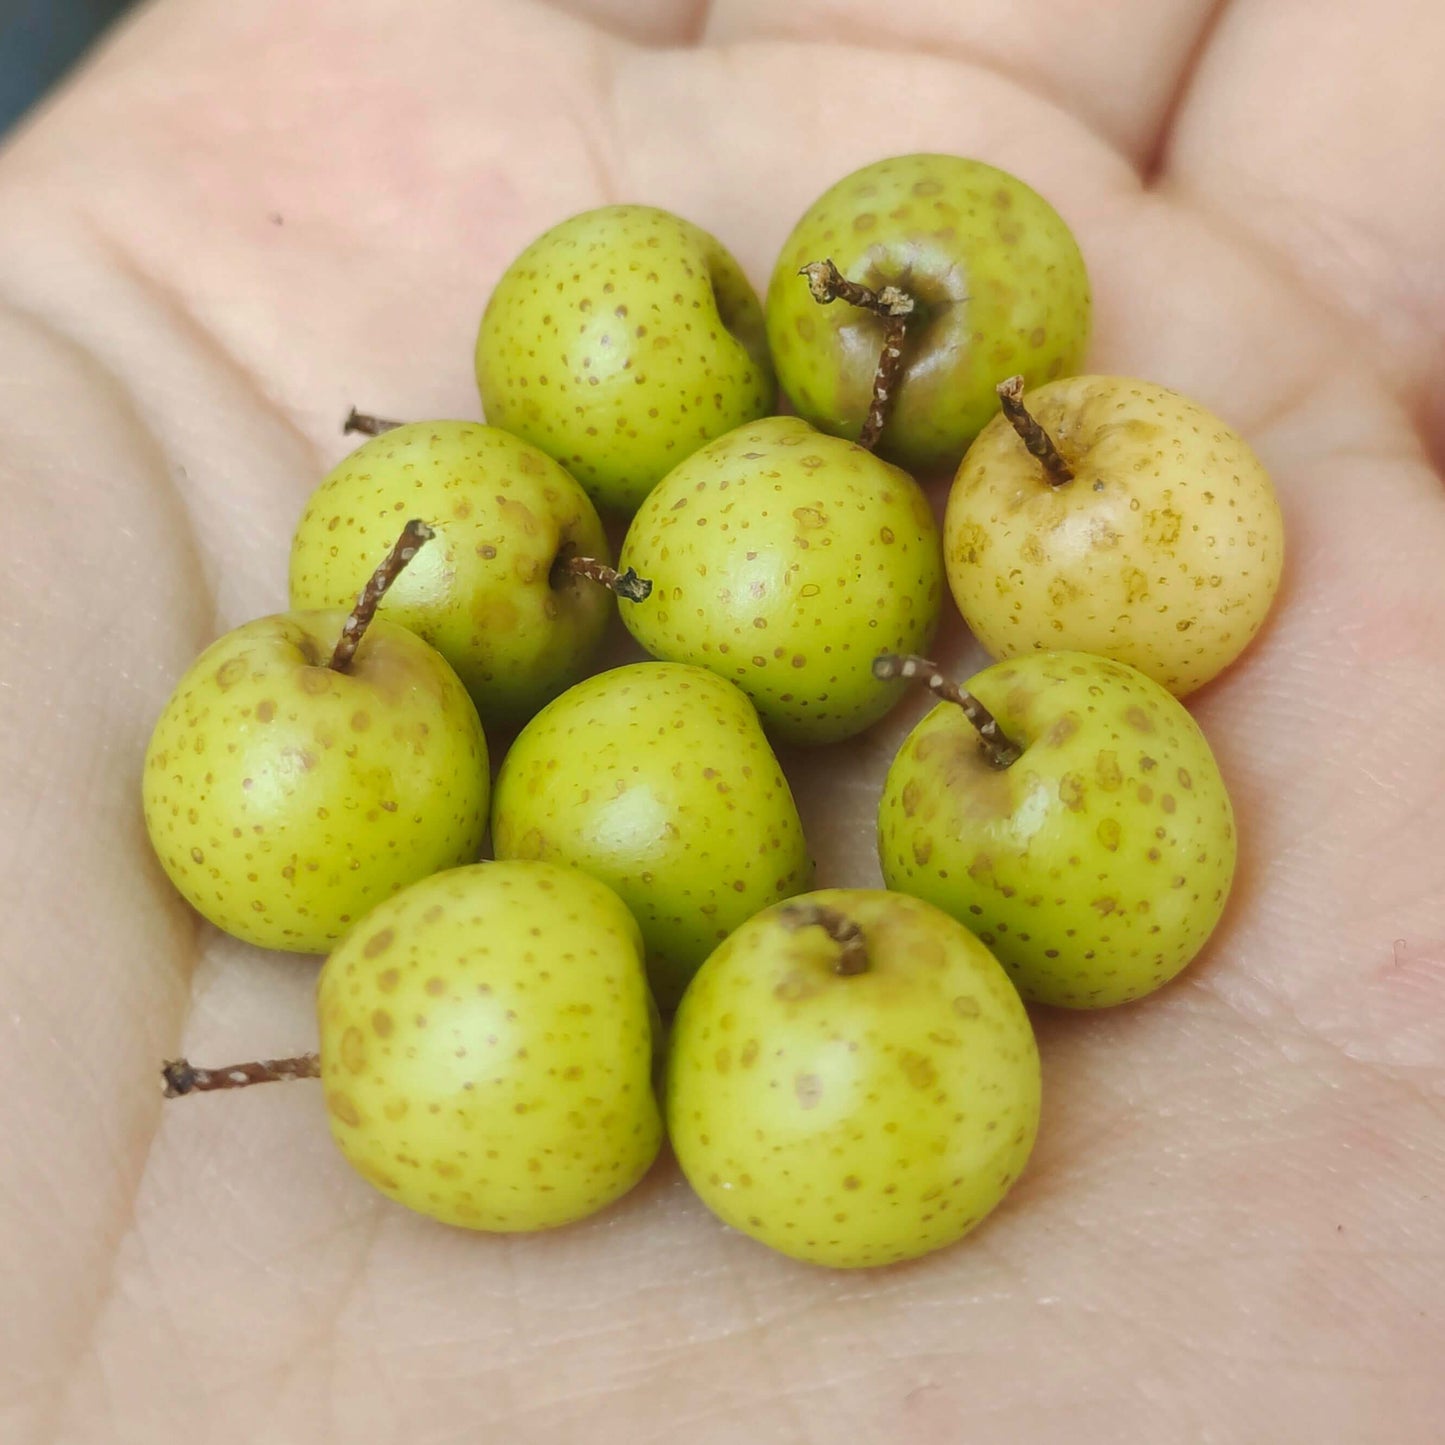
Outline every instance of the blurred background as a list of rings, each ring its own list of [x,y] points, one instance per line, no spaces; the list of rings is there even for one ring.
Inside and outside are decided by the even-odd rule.
[[[108,25],[132,4],[132,0],[0,0],[0,136],[62,77]]]

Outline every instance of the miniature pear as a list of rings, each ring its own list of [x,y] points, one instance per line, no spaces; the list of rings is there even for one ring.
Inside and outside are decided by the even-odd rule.
[[[608,544],[595,509],[579,484],[544,452],[496,428],[463,421],[438,420],[395,426],[361,445],[324,479],[309,500],[292,542],[289,599],[297,610],[347,604],[393,541],[399,509],[425,518],[436,535],[389,591],[381,615],[418,633],[446,657],[466,685],[486,725],[517,726],[582,674],[601,641],[615,604],[606,587],[570,568],[587,558],[604,578],[610,573]]]
[[[867,664],[879,650],[914,651],[927,646],[936,629],[944,587],[939,536],[926,497],[910,476],[854,444],[822,434],[797,417],[773,417],[741,426],[696,453],[661,481],[634,518],[622,548],[621,563],[653,581],[651,597],[626,609],[623,621],[653,656],[701,665],[734,682],[751,698],[770,734],[789,742],[830,743],[856,734],[882,717],[901,696],[901,685],[875,679]]]
[[[772,409],[776,391],[758,298],[734,258],[712,235],[668,211],[640,205],[610,205],[582,213],[562,222],[529,245],[499,279],[483,315],[476,348],[476,373],[487,420],[528,440],[567,466],[599,505],[629,515],[664,473],[706,441]]]
[[[584,680],[550,704],[522,731],[507,755],[494,792],[492,827],[496,857],[544,859],[581,868],[611,886],[635,914],[646,942],[649,974],[660,1006],[673,1007],[695,970],[724,936],[761,908],[810,887],[812,866],[792,794],[749,701],[737,688],[700,667],[652,662],[621,667]]]
[[[999,407],[994,384],[1017,371],[1032,385],[1076,371],[1085,353],[1091,322],[1090,286],[1082,257],[1069,228],[1053,207],[1020,179],[974,158],[925,153],[892,157],[871,163],[841,179],[813,203],[784,243],[768,289],[766,308],[768,339],[781,385],[800,415],[825,431],[855,439],[871,429],[870,398],[884,401],[887,418],[878,441],[880,453],[914,470],[956,465],[968,443]],[[878,398],[876,388],[886,344],[898,352],[885,397]],[[848,299],[860,290],[895,301],[870,309]]]
[[[444,658],[409,630],[373,616],[382,593],[431,532],[413,521],[372,579],[353,610],[281,614],[248,622],[212,644],[182,678],[154,728],[143,774],[144,815],[152,844],[169,877],[190,903],[216,926],[252,944],[301,952],[324,952],[373,906],[422,876],[476,859],[486,830],[489,783],[487,744],[472,700]]]
[[[527,861],[457,868],[426,879],[381,905],[329,958],[319,980],[320,1068],[332,1134],[347,1160],[378,1189],[423,1214],[464,1227],[503,1231],[533,1230],[566,1224],[597,1211],[630,1189],[648,1171],[661,1141],[660,1110],[652,1089],[653,1025],[637,926],[615,894],[573,870]]]
[[[166,1098],[320,1078],[333,1139],[362,1178],[402,1205],[448,1224],[493,1232],[530,1232],[570,1224],[604,1208],[642,1179],[656,1155],[663,1134],[655,1081],[661,1029],[646,981],[638,927],[614,892],[577,871],[537,862],[478,863],[430,875],[376,906],[332,952],[320,972],[316,993],[319,1051],[201,1068],[185,1057],[165,1061],[161,1073]]]
[[[790,1256],[835,1268],[883,1265],[922,1255],[958,1240],[995,1208],[1025,1167],[1041,1111],[1039,1059],[1029,1018],[1007,975],[978,939],[942,911],[915,899],[879,890],[825,890],[781,903],[746,923],[707,960],[682,1001],[669,1042],[665,1107],[669,1136],[686,1177],[708,1207],[730,1226]]]
[[[948,580],[963,617],[992,657],[1006,658],[1034,650],[1076,649],[1108,656],[1137,668],[1181,697],[1206,683],[1236,658],[1262,626],[1280,582],[1284,545],[1280,509],[1268,473],[1241,436],[1204,407],[1165,387],[1123,376],[1079,376],[1053,382],[1025,395],[1017,377],[998,388],[1007,409],[984,429],[965,456],[951,490],[944,524]]]
[[[933,902],[975,931],[1003,963],[1026,1000],[1079,1008],[1103,1007],[1141,997],[1168,982],[1199,953],[1223,912],[1235,871],[1236,841],[1231,801],[1208,743],[1183,706],[1169,692],[1133,668],[1095,655],[1038,652],[991,666],[958,689],[922,659],[878,659],[890,675],[925,676],[944,700],[906,738],[887,774],[879,811],[877,843],[887,886]]]

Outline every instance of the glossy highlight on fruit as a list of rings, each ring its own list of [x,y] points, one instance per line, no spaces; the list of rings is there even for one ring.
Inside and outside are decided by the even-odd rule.
[[[989,766],[975,731],[958,706],[944,701],[927,714],[905,739],[887,776],[878,815],[879,856],[887,886],[930,901],[968,926],[994,951],[1027,1001],[1079,1008],[1101,1007],[1140,998],[1173,979],[1203,948],[1225,908],[1235,867],[1236,840],[1231,802],[1208,742],[1182,705],[1162,687],[1130,667],[1098,656],[1065,652],[1032,654],[991,666],[965,684],[1024,753],[1005,770]]]
[[[854,735],[882,717],[899,700],[901,685],[875,680],[868,663],[881,650],[916,651],[927,647],[936,631],[944,586],[938,533],[925,495],[908,475],[855,445],[818,432],[798,418],[772,417],[738,428],[695,454],[660,483],[633,520],[621,551],[621,562],[654,581],[652,596],[622,614],[631,633],[655,657],[703,666],[737,684],[751,699],[772,736],[792,742],[828,743]]]
[[[916,301],[907,325],[903,370],[879,444],[879,453],[915,471],[956,465],[969,442],[998,410],[996,384],[1017,372],[1032,386],[1077,370],[1084,358],[1091,325],[1091,294],[1084,262],[1070,230],[1052,206],[1015,176],[977,160],[941,154],[912,154],[879,161],[845,176],[812,204],[784,243],[769,285],[766,304],[767,336],[780,384],[799,414],[824,431],[854,439],[865,422],[887,320],[839,301],[820,307],[799,271],[805,265],[830,259],[846,279],[876,290],[896,285]]]
[[[637,926],[615,894],[584,874],[542,862],[483,863],[431,876],[377,908],[326,961],[317,992],[322,1078],[331,1133],[348,1162],[379,1190],[412,1209],[447,1223],[480,1230],[531,1231],[563,1225],[595,1213],[629,1191],[648,1170],[662,1141],[660,1112],[652,1089],[653,1042],[650,1005]]]
[[[493,797],[492,840],[498,858],[541,858],[578,867],[615,889],[639,922],[646,945],[649,975],[660,1006],[674,1007],[689,979],[719,941],[762,907],[811,887],[812,864],[792,794],[749,701],[736,687],[702,668],[651,661],[613,669],[579,683],[545,709],[521,733],[506,756]]]
[[[581,675],[599,645],[615,604],[606,588],[559,570],[559,561],[572,554],[609,562],[610,548],[595,509],[579,484],[544,452],[496,428],[463,421],[443,420],[404,424],[365,442],[335,468],[312,493],[293,539],[290,562],[290,602],[295,609],[347,606],[390,547],[401,515],[423,516],[435,534],[386,593],[381,615],[418,633],[446,657],[466,685],[486,725],[516,726]]]
[[[1013,657],[1031,650],[1077,649],[1129,663],[1183,697],[1231,664],[1261,628],[1280,583],[1284,548],[1282,515],[1269,476],[1242,436],[1205,408],[1160,385],[1125,377],[1079,375],[1025,393],[1026,410],[1055,443],[1074,478],[1055,486],[1002,415],[989,423],[968,451],[950,491],[944,530],[949,583],[961,613],[993,657]]]
[[[915,899],[875,890],[824,890],[769,908],[739,929],[705,962],[678,1010],[668,1049],[666,1106],[669,1135],[686,1177],[711,1211],[727,1224],[796,1259],[837,1267],[882,1265],[922,1255],[958,1240],[994,1209],[1024,1168],[1037,1130],[1040,1102],[1039,1062],[1029,1019],[1005,972],[980,942],[944,913]],[[833,934],[808,920],[826,917]]]
[[[667,471],[710,439],[772,410],[776,389],[766,344],[761,306],[736,261],[714,237],[678,216],[647,206],[615,205],[584,212],[561,223],[527,247],[497,282],[482,320],[476,348],[477,380],[487,421],[532,442],[569,468],[600,506],[630,514]]]
[[[178,890],[206,919],[233,936],[268,948],[323,953],[378,902],[428,874],[476,859],[486,830],[489,783],[487,745],[473,704],[446,660],[414,634],[382,619],[371,622],[346,673],[327,666],[348,614],[341,610],[274,615],[249,622],[213,643],[182,678],[155,726],[142,773],[146,826],[159,859]]]

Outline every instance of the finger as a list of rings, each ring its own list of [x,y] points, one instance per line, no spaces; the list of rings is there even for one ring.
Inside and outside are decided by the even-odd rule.
[[[1072,225],[1138,191],[1138,176],[1113,148],[1050,104],[999,76],[946,59],[849,47],[806,47],[790,42],[761,41],[686,53],[624,52],[615,59],[613,116],[619,148],[630,158],[628,174],[636,193],[687,216],[722,237],[757,281],[765,282],[788,232],[807,205],[835,180],[881,154],[877,106],[886,104],[886,150],[895,154],[932,150],[975,156],[1019,174],[1060,208]]]
[[[696,40],[704,27],[710,0],[537,0],[555,9],[573,14],[618,37],[653,45],[682,45]]]
[[[871,87],[888,96],[888,144],[897,151],[934,150],[977,156],[1019,175],[1057,207],[1079,240],[1093,280],[1095,319],[1088,369],[1148,377],[1194,396],[1247,432],[1300,394],[1338,347],[1341,326],[1325,309],[1296,293],[1254,255],[1201,223],[1197,212],[1151,195],[1116,151],[1045,103],[999,77],[943,60],[763,42],[738,46],[726,53],[628,53],[616,62],[618,144],[631,157],[629,173],[640,196],[688,216],[721,237],[762,283],[799,214],[828,184],[876,155],[876,126],[855,101]],[[701,151],[718,159],[704,168],[688,161]],[[797,74],[802,59],[809,61],[806,88]]]
[[[978,0],[962,6],[954,0],[925,0],[905,5],[880,5],[874,0],[800,0],[785,5],[773,0],[715,0],[703,37],[716,44],[762,39],[829,41],[866,53],[911,50],[937,58],[963,60],[1013,79],[1042,99],[1072,113],[1142,167],[1148,161],[1179,82],[1214,9],[1211,0],[1119,0],[1103,5],[1041,0]],[[850,102],[870,106],[884,90],[853,92]],[[897,149],[884,130],[878,137],[879,150]]]
[[[1445,380],[1445,288],[1439,261],[1445,249],[1445,189],[1439,184],[1440,137],[1445,134],[1445,91],[1438,76],[1445,47],[1445,10],[1433,0],[1383,0],[1364,7],[1351,0],[1239,0],[1224,14],[1179,114],[1165,160],[1165,187],[1209,206],[1258,247],[1274,253],[1294,274],[1369,334],[1398,385],[1408,391]]]

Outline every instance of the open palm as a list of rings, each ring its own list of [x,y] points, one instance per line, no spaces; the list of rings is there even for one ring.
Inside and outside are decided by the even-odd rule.
[[[490,0],[161,0],[0,158],[0,487],[10,539],[1,618],[0,1438],[7,1442],[674,1442],[1399,1442],[1440,1438],[1445,1269],[1445,632],[1445,289],[1445,196],[1438,177],[1445,15],[1433,0],[1237,0],[1218,20],[1209,1],[871,0],[576,0],[571,7]],[[613,198],[670,206],[719,235],[760,282],[791,223],[817,192],[857,163],[917,148],[974,154],[1022,174],[1076,229],[1097,286],[1096,370],[1133,372],[1197,395],[1249,435],[1280,484],[1292,550],[1276,618],[1245,661],[1196,700],[1237,798],[1243,852],[1236,900],[1208,955],[1155,1001],[1098,1017],[1039,1016],[1047,1108],[1034,1165],[1001,1212],[965,1245],[912,1266],[857,1276],[809,1270],[718,1229],[666,1162],[624,1203],[586,1224],[539,1238],[474,1237],[414,1218],[368,1190],[333,1152],[311,1084],[162,1107],[155,1064],[180,1049],[212,1062],[309,1047],[314,963],[250,951],[200,927],[169,890],[147,847],[139,813],[139,763],[153,716],[189,659],[224,627],[283,605],[286,546],[305,494],[344,447],[336,422],[353,400],[400,415],[475,415],[468,348],[490,284],[525,241],[569,212]],[[890,751],[921,704],[827,758],[791,758],[825,883],[873,883],[872,810]],[[960,632],[948,660],[978,660]]]

